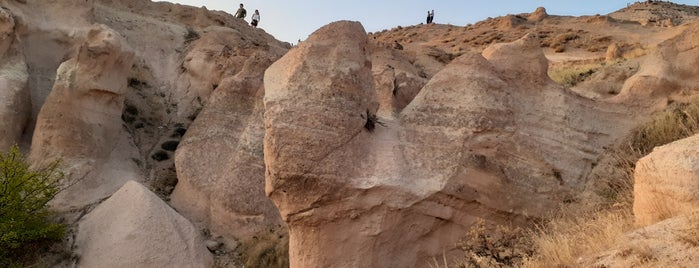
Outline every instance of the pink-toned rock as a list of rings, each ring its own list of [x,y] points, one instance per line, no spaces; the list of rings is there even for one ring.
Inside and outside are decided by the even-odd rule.
[[[547,62],[533,38],[527,37],[514,43],[495,46],[482,55],[468,53],[456,59],[434,76],[395,120],[381,117],[372,132],[365,127],[376,110],[376,94],[364,78],[369,76],[370,64],[366,62],[366,37],[360,24],[352,22],[336,22],[322,28],[270,67],[265,73],[265,163],[267,167],[267,193],[277,206],[290,229],[290,259],[292,267],[421,267],[430,257],[451,249],[477,219],[482,218],[494,223],[524,222],[528,219],[542,217],[584,185],[583,179],[604,146],[612,142],[616,133],[627,131],[631,126],[620,119],[628,115],[621,109],[601,108],[591,101],[566,92],[546,76]]]
[[[80,46],[75,57],[65,62],[59,67],[53,88],[38,116],[30,153],[30,159],[34,165],[41,165],[54,160],[60,160],[67,173],[72,185],[57,196],[53,203],[57,209],[70,209],[84,206],[109,196],[130,179],[140,180],[143,176],[133,159],[138,159],[138,152],[130,139],[130,135],[123,130],[121,117],[128,72],[131,66],[133,54],[128,46],[116,32],[104,26],[95,26],[86,33],[86,40]]]
[[[193,123],[176,151],[175,160],[178,178],[178,183],[171,197],[173,206],[193,220],[207,227],[215,234],[222,235],[228,239],[234,238],[244,241],[250,240],[257,232],[266,231],[283,223],[273,203],[264,194],[264,166],[262,142],[264,137],[263,102],[264,90],[262,78],[265,69],[281,56],[266,52],[258,52],[249,57],[239,73],[222,81],[210,98],[208,104]]]
[[[31,111],[31,100],[27,86],[28,76],[27,66],[19,44],[14,32],[15,22],[11,14],[4,9],[0,9],[0,150],[4,151],[14,144],[19,144],[21,137],[30,117]]]
[[[691,137],[656,148],[648,155],[637,162],[634,174],[634,202],[633,209],[637,225],[645,226],[649,225],[664,219],[699,209],[699,193],[695,190],[699,188],[699,158],[696,153],[699,148],[699,134]]]
[[[84,267],[213,267],[213,257],[206,247],[200,232],[195,226],[171,208],[152,192],[142,185],[134,181],[128,181],[113,195],[84,217],[79,224],[78,233],[76,239],[77,253],[80,257],[77,266]]]

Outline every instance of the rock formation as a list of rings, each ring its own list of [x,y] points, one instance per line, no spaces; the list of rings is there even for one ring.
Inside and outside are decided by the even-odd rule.
[[[14,144],[19,144],[24,130],[27,125],[31,112],[31,100],[27,86],[28,76],[27,66],[16,37],[15,29],[15,21],[11,14],[4,9],[0,9],[0,150],[4,151]]]
[[[699,256],[699,211],[695,211],[659,222],[653,224],[625,234],[613,248],[594,256],[585,258],[580,261],[580,267],[680,267],[684,266],[691,267]]]
[[[79,229],[76,240],[77,252],[80,256],[77,267],[213,267],[213,256],[206,248],[200,232],[186,219],[177,213],[152,192],[142,185],[134,181],[127,181],[118,191],[83,218],[79,225]]]
[[[697,45],[699,32],[696,28],[697,22],[694,22],[679,35],[663,42],[649,56],[645,58],[638,72],[627,80],[618,96],[612,100],[616,102],[631,102],[660,103],[662,109],[667,100],[681,98],[687,95],[699,82],[699,72],[696,68],[696,63],[699,58],[699,49]]]
[[[245,63],[234,77],[225,78],[212,94],[207,105],[190,127],[175,153],[175,163],[177,170],[178,184],[172,195],[172,204],[186,215],[210,228],[213,233],[245,241],[249,240],[257,233],[282,224],[277,210],[264,193],[264,166],[262,142],[264,135],[263,115],[264,111],[262,100],[265,92],[262,79],[265,69],[281,56],[268,52],[260,51],[246,57]]]
[[[138,153],[130,140],[130,136],[122,127],[121,117],[128,73],[134,54],[119,34],[104,26],[95,26],[86,33],[85,42],[81,44],[75,57],[63,63],[58,69],[54,87],[39,113],[32,143],[30,158],[35,165],[41,165],[51,161],[60,160],[67,170],[72,186],[62,192],[54,201],[55,207],[59,209],[78,208],[109,196],[129,179],[142,180],[137,164],[129,159],[136,158]]]
[[[620,109],[601,109],[592,102],[565,92],[546,76],[547,62],[535,41],[530,36],[513,43],[493,46],[480,55],[469,53],[457,58],[435,75],[395,120],[373,117],[377,109],[373,85],[364,82],[371,65],[366,60],[366,41],[361,24],[350,22],[336,22],[319,29],[307,40],[271,66],[265,73],[265,99],[267,191],[290,228],[290,255],[292,267],[406,267],[419,266],[429,256],[441,253],[442,247],[450,248],[476,219],[481,218],[494,222],[523,222],[532,217],[541,217],[584,186],[582,181],[604,145],[612,142],[615,134],[629,130],[630,126],[618,123],[630,116]]]
[[[695,155],[699,145],[699,134],[689,138],[674,142],[667,145],[655,148],[652,153],[639,160],[634,173],[634,204],[633,209],[637,225],[642,226],[649,225],[668,218],[699,209],[699,194],[696,190],[699,186],[699,158]]]

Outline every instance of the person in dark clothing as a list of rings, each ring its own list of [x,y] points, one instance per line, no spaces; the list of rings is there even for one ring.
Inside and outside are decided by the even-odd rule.
[[[246,16],[246,10],[244,9],[244,5],[241,3],[239,8],[235,14],[234,16],[237,18],[242,19],[244,19]]]

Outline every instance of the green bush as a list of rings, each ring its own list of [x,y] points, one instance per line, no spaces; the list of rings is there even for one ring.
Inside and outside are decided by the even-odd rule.
[[[54,162],[46,167],[38,169],[32,169],[19,151],[18,146],[13,146],[7,154],[0,153],[0,266],[8,266],[17,261],[16,257],[22,255],[22,249],[33,243],[49,239],[61,239],[64,231],[64,225],[54,223],[49,220],[50,213],[46,205],[60,191],[63,175],[58,169],[58,163]]]

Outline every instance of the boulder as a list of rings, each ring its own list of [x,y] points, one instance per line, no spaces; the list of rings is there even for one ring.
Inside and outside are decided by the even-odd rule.
[[[652,224],[636,230],[631,231],[623,235],[615,245],[610,249],[592,256],[587,256],[579,260],[579,267],[691,267],[699,257],[699,211],[695,210],[691,212]]]
[[[699,189],[699,159],[695,153],[699,147],[699,135],[695,135],[689,138],[683,139],[654,149],[652,153],[642,158],[637,162],[634,174],[634,201],[633,208],[636,224],[643,226],[649,225],[664,219],[699,209],[699,192],[695,189]]]
[[[527,18],[527,20],[532,21],[539,22],[548,17],[548,15],[545,8],[543,7],[537,7],[537,8],[532,14],[531,12]]]
[[[467,53],[454,60],[431,79],[395,119],[375,116],[377,96],[370,79],[371,64],[366,59],[366,36],[360,23],[343,21],[325,26],[272,65],[265,73],[265,135],[266,192],[278,208],[290,231],[290,261],[292,267],[423,267],[430,257],[454,249],[455,244],[479,218],[492,223],[524,223],[531,219],[541,218],[584,186],[584,178],[604,146],[610,144],[618,133],[630,130],[626,110],[599,106],[593,102],[567,92],[546,77],[547,62],[534,37],[526,37],[514,43],[494,46],[482,54]]]
[[[113,195],[94,209],[80,221],[76,240],[76,253],[80,256],[77,267],[213,267],[213,257],[207,249],[200,231],[191,223],[171,208],[152,192],[142,185],[134,181],[128,181]]]
[[[15,144],[19,144],[24,130],[28,123],[31,113],[31,102],[29,90],[27,87],[28,75],[28,68],[14,32],[15,23],[11,14],[4,9],[0,9],[0,150],[5,151],[11,146]]]
[[[208,103],[187,131],[175,154],[175,161],[178,183],[171,197],[173,206],[194,221],[210,229],[214,234],[221,235],[228,239],[249,240],[257,233],[282,224],[279,214],[271,201],[264,194],[264,169],[263,146],[264,130],[263,119],[264,109],[262,100],[265,92],[262,77],[265,69],[281,56],[265,52],[258,52],[247,58],[240,72],[234,76],[224,79],[213,93]]]
[[[119,34],[103,25],[98,25],[88,30],[84,42],[77,49],[76,56],[65,62],[58,69],[54,86],[39,114],[33,136],[29,159],[33,165],[40,166],[52,161],[59,160],[65,169],[71,185],[53,200],[54,207],[60,210],[78,208],[109,196],[130,179],[142,179],[142,173],[133,159],[139,159],[139,154],[129,135],[122,126],[121,118],[127,81],[127,74],[134,54]]]

